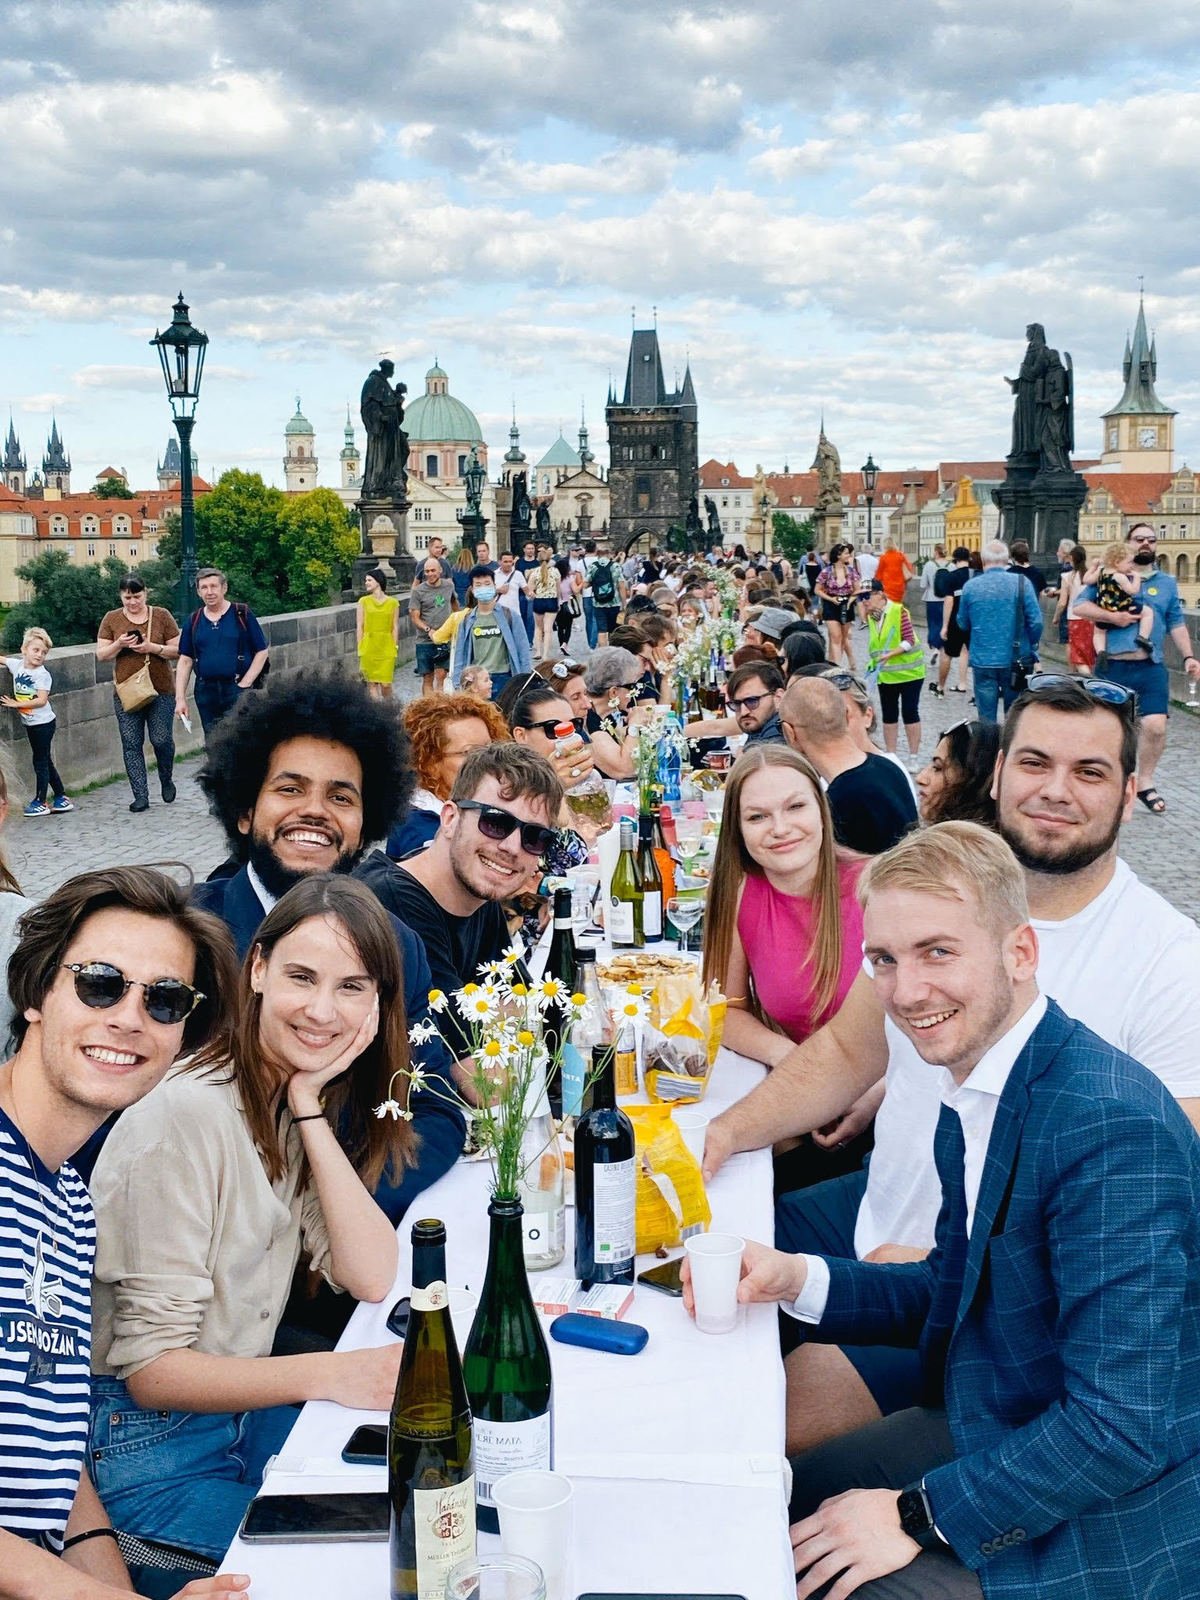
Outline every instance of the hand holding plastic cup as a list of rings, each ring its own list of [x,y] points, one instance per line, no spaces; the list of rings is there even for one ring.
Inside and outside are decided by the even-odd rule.
[[[567,1563],[572,1544],[573,1514],[573,1485],[564,1475],[550,1471],[529,1470],[513,1473],[499,1480],[493,1487],[493,1499],[499,1516],[501,1547],[506,1554],[523,1557],[541,1568],[545,1584],[546,1600],[567,1600]]]
[[[690,1267],[696,1326],[700,1331],[711,1334],[723,1334],[732,1331],[738,1325],[739,1311],[737,1296],[745,1240],[735,1235],[710,1232],[693,1236],[684,1241]]]

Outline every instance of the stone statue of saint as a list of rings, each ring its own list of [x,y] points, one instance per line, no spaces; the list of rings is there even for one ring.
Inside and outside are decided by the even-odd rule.
[[[1010,456],[1036,458],[1040,451],[1038,405],[1037,395],[1039,383],[1045,374],[1047,362],[1047,350],[1043,325],[1034,323],[1026,326],[1027,348],[1017,379],[1005,378],[1015,396],[1011,451]]]
[[[719,538],[721,531],[718,509],[714,500],[711,496],[706,495],[704,499],[704,507],[707,520],[707,529],[709,534]]]
[[[1070,353],[1066,353],[1066,366],[1057,350],[1046,348],[1043,376],[1039,380],[1036,393],[1040,471],[1072,473],[1070,452],[1073,448],[1072,373]]]
[[[367,439],[362,485],[363,499],[389,499],[406,496],[408,437],[403,428],[405,383],[390,383],[395,370],[394,363],[385,357],[367,378],[361,393],[360,412]]]
[[[692,496],[689,500],[685,523],[685,529],[689,537],[701,535],[703,528],[699,514],[699,504],[696,496]]]
[[[520,536],[530,531],[532,515],[532,509],[528,495],[527,472],[520,472],[512,478],[512,506],[510,518],[510,530],[514,538],[514,545]]]
[[[821,429],[812,470],[818,473],[818,490],[814,509],[819,515],[842,511],[842,501],[839,452]]]
[[[539,503],[536,510],[535,520],[538,539],[548,539],[551,533],[551,521],[549,507],[544,503]]]

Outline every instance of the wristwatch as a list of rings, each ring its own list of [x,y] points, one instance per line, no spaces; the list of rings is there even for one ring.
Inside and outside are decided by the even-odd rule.
[[[932,1508],[923,1483],[917,1483],[904,1490],[898,1495],[897,1506],[902,1531],[924,1551],[945,1549],[946,1543],[936,1532]]]

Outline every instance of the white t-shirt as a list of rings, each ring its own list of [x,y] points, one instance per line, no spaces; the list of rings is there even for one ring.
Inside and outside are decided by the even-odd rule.
[[[520,596],[527,586],[525,575],[515,568],[506,575],[498,565],[494,577],[498,593],[498,605],[507,609],[516,616],[520,616]],[[501,593],[501,585],[507,586]]]
[[[1032,921],[1039,940],[1038,986],[1066,1012],[1156,1074],[1177,1099],[1200,1097],[1200,928],[1139,879],[1125,862],[1118,859],[1112,881],[1086,908],[1062,922]],[[942,1074],[922,1061],[909,1041],[890,1022],[886,1023],[889,1052],[885,1098],[876,1119],[874,1151],[869,1164],[867,1188],[857,1218],[854,1247],[860,1259],[884,1242],[931,1248],[942,1194],[932,1154],[941,1100]]]
[[[33,701],[43,690],[49,694],[52,687],[52,676],[45,666],[29,668],[19,654],[5,659],[5,664],[13,678],[13,698],[21,702]],[[34,711],[21,714],[21,722],[27,726],[47,724],[56,720],[55,713],[48,702]]]
[[[872,551],[865,548],[856,553],[855,559],[862,582],[867,586],[874,577],[878,564],[878,556]]]

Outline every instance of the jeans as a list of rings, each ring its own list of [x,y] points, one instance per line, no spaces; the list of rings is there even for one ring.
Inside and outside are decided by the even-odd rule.
[[[237,704],[240,692],[234,679],[205,679],[197,676],[195,684],[195,699],[204,732],[206,736],[222,717]]]
[[[45,803],[48,787],[52,787],[55,798],[62,796],[65,792],[61,778],[52,760],[51,749],[57,725],[57,719],[48,722],[32,725],[25,723],[25,730],[31,749],[32,762],[34,771],[36,800]]]
[[[118,697],[114,694],[114,708],[121,739],[124,764],[135,802],[139,804],[149,803],[148,778],[143,742],[148,731],[158,765],[159,782],[163,789],[171,784],[175,752],[173,729],[175,699],[173,693],[159,693],[153,701],[135,711],[128,711],[123,708]]]
[[[926,609],[928,644],[930,649],[940,648],[943,642],[942,623],[944,608],[944,602],[940,600],[926,601]]]
[[[1006,712],[1017,697],[1011,685],[1012,670],[1011,666],[997,667],[983,667],[972,662],[977,712],[980,720],[994,722],[998,721],[998,706],[1001,699]]]
[[[594,602],[591,596],[583,595],[583,602],[586,636],[589,649],[594,651],[598,646],[598,624],[595,612]]]
[[[95,1376],[92,1382],[92,1416],[89,1440],[89,1462],[92,1479],[115,1528],[220,1561],[238,1529],[243,1514],[259,1488],[269,1458],[280,1451],[299,1413],[296,1407],[282,1406],[237,1414],[207,1414],[138,1408],[121,1379]]]

